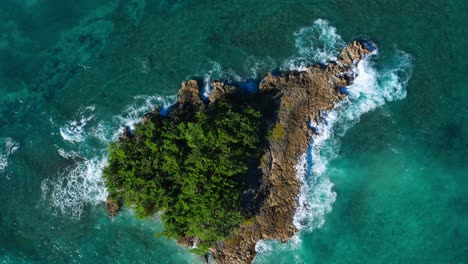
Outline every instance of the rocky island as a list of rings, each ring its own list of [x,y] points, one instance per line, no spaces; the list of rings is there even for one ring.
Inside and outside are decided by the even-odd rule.
[[[176,239],[178,243],[191,248],[195,253],[213,258],[216,263],[250,263],[255,255],[255,245],[261,239],[278,239],[284,243],[298,231],[293,222],[298,203],[301,180],[297,177],[296,166],[299,159],[307,149],[315,132],[314,125],[321,123],[321,113],[332,108],[348,94],[347,88],[356,76],[354,69],[358,63],[375,49],[372,43],[365,41],[354,41],[347,46],[336,61],[308,66],[302,71],[289,71],[269,73],[255,85],[255,90],[249,89],[251,83],[234,83],[215,81],[211,83],[212,91],[206,99],[201,94],[202,83],[198,80],[183,81],[179,94],[178,102],[165,112],[157,109],[143,116],[141,123],[135,125],[135,130],[125,129],[118,142],[111,143],[109,164],[103,171],[109,193],[106,208],[110,216],[115,216],[122,204],[133,208],[138,217],[147,217],[159,212],[166,230],[160,235]]]

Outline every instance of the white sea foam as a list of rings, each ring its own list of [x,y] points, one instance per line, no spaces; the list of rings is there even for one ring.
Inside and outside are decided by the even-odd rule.
[[[2,147],[1,149],[0,147],[0,173],[5,171],[8,166],[9,162],[9,156],[13,154],[19,149],[20,145],[20,144],[11,138],[7,137],[8,138],[4,138],[0,139],[0,142],[3,142]]]
[[[66,124],[60,128],[60,134],[64,140],[72,143],[85,141],[87,136],[85,132],[85,128],[90,120],[93,119],[94,115],[95,106],[89,106],[79,110],[77,114],[78,118],[70,121]]]
[[[204,83],[203,91],[203,95],[206,99],[209,96],[212,90],[211,87],[211,83],[214,79],[219,78],[219,74],[221,73],[221,66],[219,63],[215,62],[213,62],[213,64],[212,69],[211,69],[202,75],[204,75],[203,83]]]
[[[283,244],[278,240],[260,240],[256,243],[255,247],[256,255],[254,263],[270,263],[268,256],[276,251],[277,253],[277,249],[281,249],[282,251],[289,252],[297,251],[300,247],[302,242],[300,238],[300,234],[297,234],[292,237],[285,243]],[[304,263],[296,255],[294,263]]]
[[[295,33],[295,45],[299,53],[287,59],[280,68],[284,69],[304,71],[306,66],[315,63],[336,60],[339,53],[345,46],[346,44],[342,39],[340,35],[338,35],[335,27],[330,26],[328,21],[321,19],[317,19],[312,26],[302,28]]]
[[[212,91],[211,85],[212,81],[222,79],[222,80],[233,81],[241,81],[244,79],[239,75],[232,69],[226,68],[222,68],[221,64],[217,62],[211,62],[212,65],[210,70],[206,71],[202,74],[203,76],[203,84],[202,95],[205,99],[209,96]]]
[[[284,244],[286,248],[290,251],[297,249],[299,247],[300,247],[302,241],[301,240],[299,234],[295,234],[297,235],[294,235]],[[282,243],[278,240],[272,240],[273,244],[277,243],[279,244]],[[266,248],[269,249],[271,248],[271,245],[267,245]],[[263,241],[266,243],[268,243],[271,241],[267,242]]]
[[[168,96],[157,96],[141,95],[134,97],[134,102],[125,108],[124,113],[116,117],[117,123],[119,127],[129,127],[133,129],[134,124],[140,122],[141,118],[144,114],[157,108],[161,108],[163,112],[167,108],[176,103],[177,97],[176,95]],[[118,129],[117,134],[112,135],[114,140],[119,135],[121,131]]]
[[[271,241],[260,240],[256,243],[255,248],[255,250],[257,254],[267,253],[273,250],[273,246],[271,245]]]
[[[4,141],[4,152],[8,155],[14,154],[19,148],[20,146],[20,144],[11,138],[6,138]]]
[[[311,230],[322,226],[325,220],[324,216],[332,210],[332,205],[336,199],[336,194],[332,189],[333,185],[327,172],[327,163],[336,157],[340,144],[340,138],[351,126],[357,122],[362,114],[383,105],[387,101],[400,100],[406,96],[405,88],[411,72],[411,56],[396,50],[394,62],[390,68],[376,69],[371,59],[364,60],[357,65],[356,72],[358,76],[348,88],[350,95],[332,110],[323,114],[323,121],[319,124],[310,124],[318,130],[318,135],[314,136],[310,149],[299,161],[296,169],[303,184],[299,198],[299,207],[294,219],[294,223],[299,229]],[[102,169],[105,165],[107,158],[103,150],[109,141],[116,140],[123,126],[133,127],[133,124],[140,121],[143,114],[157,107],[167,108],[176,102],[176,96],[137,96],[121,115],[117,116],[110,122],[90,122],[94,117],[94,106],[88,107],[79,112],[78,118],[67,123],[59,129],[63,140],[74,143],[79,142],[86,145],[90,139],[99,139],[103,146],[84,153],[74,150],[57,149],[64,158],[80,157],[79,161],[61,173],[42,182],[43,197],[55,212],[75,218],[80,217],[86,204],[96,204],[102,202],[107,195],[102,177]],[[281,68],[301,70],[308,64],[335,59],[345,44],[334,28],[325,20],[317,20],[312,27],[304,28],[295,33],[298,53],[282,64]],[[211,80],[225,78],[239,81],[240,77],[232,71],[222,69],[218,63],[213,63],[213,67],[204,76],[204,96],[209,96]],[[271,241],[257,243],[256,251],[267,255],[271,248]],[[289,248],[300,244],[300,236],[298,235],[283,247]],[[254,75],[260,64],[252,64]],[[3,158],[3,152],[0,156],[0,172]]]
[[[258,79],[264,76],[266,72],[270,71],[276,67],[278,66],[278,62],[274,59],[271,57],[261,57],[261,58],[254,56],[249,56],[243,64],[243,76],[248,79]]]
[[[7,168],[8,164],[8,156],[4,155],[6,154],[1,153],[0,156],[0,172],[2,172]]]
[[[89,132],[93,137],[97,139],[101,142],[105,144],[107,144],[112,137],[109,135],[114,135],[114,132],[109,129],[105,122],[102,121],[98,123],[97,126],[91,128],[90,132]]]
[[[56,145],[59,155],[66,159],[70,159],[79,158],[85,159],[79,155],[78,152],[74,151],[75,150],[67,151],[65,149],[61,148]]]
[[[44,201],[48,201],[50,207],[54,213],[67,216],[74,219],[80,219],[86,204],[90,204],[95,205],[106,200],[107,194],[102,177],[102,170],[106,164],[107,159],[104,155],[90,159],[67,168],[55,178],[50,178],[45,180],[41,183],[42,197]]]

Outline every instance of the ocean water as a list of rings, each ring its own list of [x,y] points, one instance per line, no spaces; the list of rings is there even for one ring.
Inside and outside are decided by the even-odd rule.
[[[271,69],[303,69],[306,64],[334,59],[348,42],[362,37],[374,42],[379,49],[356,68],[357,79],[349,88],[349,97],[324,115],[322,124],[311,124],[321,133],[312,140],[309,149],[298,162],[297,171],[303,185],[294,222],[301,231],[288,242],[262,241],[258,243],[255,263],[468,263],[468,110],[466,32],[468,13],[466,1],[414,1],[324,0],[250,1],[116,0],[112,1],[4,0],[0,5],[0,118],[0,263],[201,263],[200,259],[172,241],[154,235],[163,228],[157,217],[140,222],[128,208],[112,220],[107,217],[103,204],[107,194],[100,173],[106,163],[107,143],[116,139],[123,126],[130,125],[152,107],[172,105],[182,80],[197,76],[207,81],[219,78],[238,81],[260,77]]]

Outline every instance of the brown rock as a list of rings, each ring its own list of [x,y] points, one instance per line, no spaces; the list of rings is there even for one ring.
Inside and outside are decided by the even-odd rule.
[[[116,216],[120,209],[120,204],[118,200],[108,197],[105,204],[105,208],[109,216],[112,217]]]
[[[195,80],[190,80],[182,83],[182,87],[179,91],[179,97],[178,99],[179,107],[182,107],[190,109],[198,109],[204,106],[204,103],[200,95],[200,89],[197,81]]]
[[[213,81],[211,85],[212,89],[212,91],[208,98],[210,103],[214,102],[233,93],[237,91],[237,87],[233,86],[234,85],[229,85],[219,81]]]

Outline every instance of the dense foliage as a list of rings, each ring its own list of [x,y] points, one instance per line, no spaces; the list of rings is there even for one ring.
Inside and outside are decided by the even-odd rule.
[[[177,117],[164,118],[160,117],[145,125],[137,124],[132,139],[112,143],[110,147],[109,165],[104,170],[107,188],[114,199],[122,198],[125,204],[133,207],[138,217],[148,217],[159,211],[163,212],[162,218],[165,228],[163,235],[179,239],[183,237],[196,237],[201,241],[198,245],[198,252],[203,253],[215,241],[225,238],[232,233],[243,219],[240,207],[240,201],[242,190],[242,177],[247,169],[247,162],[255,152],[259,143],[259,126],[261,113],[249,107],[235,107],[225,102],[210,106],[208,110],[194,114],[191,118],[182,120]]]

